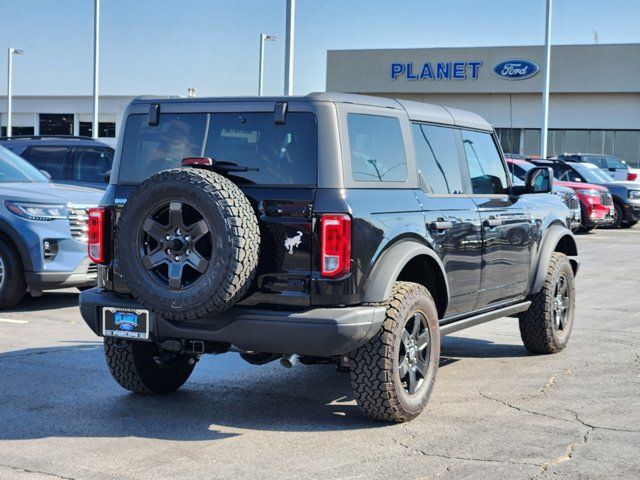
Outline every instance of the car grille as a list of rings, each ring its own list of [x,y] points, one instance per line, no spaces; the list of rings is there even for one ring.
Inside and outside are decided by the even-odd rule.
[[[72,237],[76,240],[87,243],[88,239],[88,209],[70,208],[68,218]]]
[[[612,197],[609,191],[600,191],[600,196],[601,204],[605,206],[611,206],[613,203]]]
[[[579,208],[580,206],[579,200],[577,196],[574,192],[563,192],[562,195],[562,199],[565,204],[570,210],[574,210]]]

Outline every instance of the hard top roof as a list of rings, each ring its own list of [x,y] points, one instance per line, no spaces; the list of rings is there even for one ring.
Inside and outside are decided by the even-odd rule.
[[[259,101],[268,102],[326,102],[352,104],[399,110],[405,110],[411,120],[449,125],[491,131],[492,127],[485,119],[474,113],[454,108],[401,99],[393,99],[385,97],[344,93],[322,92],[317,92],[302,96],[286,96],[258,97],[254,96],[242,97],[155,97],[145,96],[135,98],[131,103],[186,103],[209,102],[255,102]]]

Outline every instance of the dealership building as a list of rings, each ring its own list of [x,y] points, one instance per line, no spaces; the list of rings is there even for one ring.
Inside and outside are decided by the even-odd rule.
[[[92,96],[67,96],[63,95],[51,96],[14,96],[12,98],[12,135],[77,135],[92,136],[93,100]],[[113,145],[122,123],[122,119],[125,108],[134,96],[116,96],[106,95],[99,98],[99,137],[101,141]],[[6,135],[7,115],[7,107],[6,96],[0,96],[0,136]]]
[[[328,52],[326,87],[328,91],[349,92],[407,99],[466,109],[480,114],[494,125],[505,153],[540,155],[544,50],[542,46],[519,47],[496,47],[360,50],[336,50]],[[552,46],[551,58],[548,156],[571,152],[614,154],[635,166],[640,166],[640,44],[621,44],[595,45]]]

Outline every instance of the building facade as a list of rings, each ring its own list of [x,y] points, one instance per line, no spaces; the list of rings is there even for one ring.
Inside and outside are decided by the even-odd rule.
[[[12,135],[75,135],[92,136],[93,100],[92,96],[12,96]],[[134,96],[100,96],[99,101],[99,137],[101,141],[115,146],[116,138],[121,126],[122,118],[125,108]],[[7,106],[6,97],[0,97],[0,136],[6,136],[7,114]]]
[[[328,51],[326,90],[401,98],[455,107],[476,112],[493,123],[505,152],[537,156],[540,152],[544,50],[542,46],[525,47],[490,47],[421,49],[355,50]],[[552,47],[551,62],[548,156],[571,152],[614,154],[634,166],[640,166],[640,44],[619,44],[615,45],[572,45]]]

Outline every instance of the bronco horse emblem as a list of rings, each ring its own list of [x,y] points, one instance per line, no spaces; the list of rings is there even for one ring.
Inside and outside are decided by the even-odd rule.
[[[293,249],[297,247],[301,244],[302,238],[303,233],[301,231],[297,231],[295,236],[290,238],[289,237],[285,240],[284,245],[288,250],[288,254],[293,254]]]

